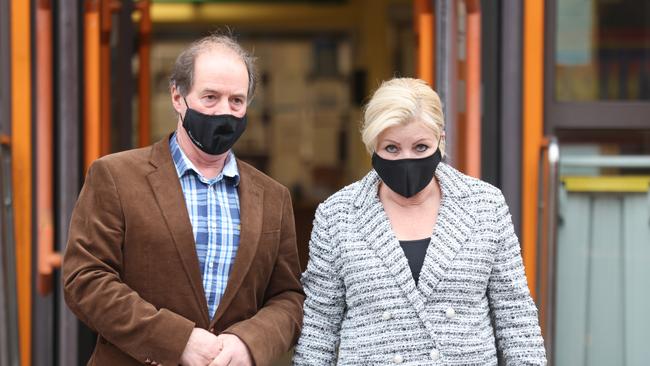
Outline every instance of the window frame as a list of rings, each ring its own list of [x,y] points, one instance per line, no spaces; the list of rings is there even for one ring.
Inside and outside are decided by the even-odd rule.
[[[545,130],[547,134],[552,133],[558,129],[646,129],[650,128],[650,101],[617,101],[611,100],[580,102],[576,101],[558,101],[555,96],[555,73],[557,22],[557,0],[546,1],[545,17],[544,88],[544,98]]]

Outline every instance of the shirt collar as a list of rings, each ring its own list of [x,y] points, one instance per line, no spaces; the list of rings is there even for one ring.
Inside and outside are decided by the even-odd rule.
[[[196,168],[180,147],[177,141],[177,136],[174,131],[169,141],[171,153],[178,176],[180,178],[189,172],[195,174],[203,182],[207,184],[212,184],[219,181],[225,177],[227,181],[232,182],[234,186],[238,186],[240,179],[240,177],[236,160],[234,153],[230,150],[227,156],[221,173],[217,177],[210,179],[204,178]]]

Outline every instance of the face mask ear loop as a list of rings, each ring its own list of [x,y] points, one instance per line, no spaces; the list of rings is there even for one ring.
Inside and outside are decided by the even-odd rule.
[[[183,98],[185,105],[186,103],[186,115],[187,113],[188,108],[189,110],[189,106],[186,100],[186,97],[184,96],[181,97]],[[184,116],[180,115],[180,112],[179,115],[181,119],[181,120],[184,124],[184,118],[185,120]]]

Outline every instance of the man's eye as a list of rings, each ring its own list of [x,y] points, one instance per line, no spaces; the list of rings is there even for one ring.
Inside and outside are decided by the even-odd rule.
[[[429,146],[424,144],[418,144],[416,147],[416,151],[419,152],[424,152],[429,149]]]

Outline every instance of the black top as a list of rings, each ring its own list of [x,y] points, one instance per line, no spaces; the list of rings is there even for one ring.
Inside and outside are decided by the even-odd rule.
[[[407,259],[414,279],[417,286],[419,275],[422,268],[426,253],[428,247],[431,239],[426,237],[425,239],[413,240],[400,240],[400,243],[403,250]]]

